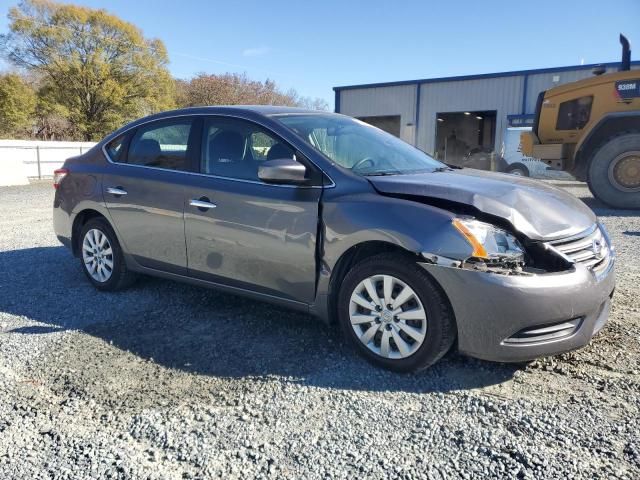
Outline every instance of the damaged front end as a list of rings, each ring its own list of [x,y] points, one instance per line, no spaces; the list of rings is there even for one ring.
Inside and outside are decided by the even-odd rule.
[[[514,234],[491,223],[485,222],[471,216],[458,216],[451,221],[454,228],[466,241],[471,249],[454,256],[443,256],[433,252],[421,252],[422,256],[429,264],[504,275],[517,275],[526,276],[570,270],[574,266],[572,261],[544,242],[533,241],[521,235],[517,238]]]
[[[604,228],[598,224],[578,235],[549,241],[532,240],[514,231],[523,254],[512,252],[493,255],[487,250],[487,255],[464,254],[443,256],[429,252],[421,253],[424,260],[419,263],[441,286],[448,296],[458,327],[458,346],[460,351],[474,357],[498,361],[523,361],[546,355],[551,355],[583,347],[606,323],[615,284],[615,251]],[[475,250],[470,241],[469,250]]]
[[[509,275],[525,275],[534,273],[526,271],[526,254],[525,249],[517,238],[509,232],[492,224],[481,221],[469,216],[453,218],[452,225],[459,235],[463,237],[470,247],[470,251],[460,253],[459,258],[448,258],[429,252],[422,252],[422,256],[430,263],[444,266]]]
[[[454,251],[450,248],[445,248],[446,254],[439,250],[439,245],[424,245],[430,248],[418,253],[429,263],[444,266],[507,275],[533,275],[547,273],[555,273],[570,270],[573,266],[573,261],[550,247],[547,237],[528,236],[526,232],[519,230],[506,218],[488,213],[468,204],[443,198],[394,193],[382,193],[388,197],[397,198],[435,207],[451,213],[454,217],[449,225],[454,235],[465,240],[463,243],[468,249]],[[567,238],[565,235],[558,238]]]

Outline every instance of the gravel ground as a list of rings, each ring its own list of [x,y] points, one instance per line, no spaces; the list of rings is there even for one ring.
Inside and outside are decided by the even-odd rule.
[[[210,290],[144,277],[130,290],[113,294],[97,293],[84,278],[78,261],[54,239],[51,223],[52,187],[48,184],[0,188],[0,419],[0,479],[80,478],[397,478],[640,478],[640,303],[637,298],[640,281],[640,217],[637,213],[606,209],[591,198],[583,184],[567,182],[562,185],[591,205],[610,230],[618,251],[618,283],[609,324],[586,349],[524,365],[493,364],[450,354],[432,369],[415,375],[401,375],[378,370],[357,357],[338,335],[310,317]]]

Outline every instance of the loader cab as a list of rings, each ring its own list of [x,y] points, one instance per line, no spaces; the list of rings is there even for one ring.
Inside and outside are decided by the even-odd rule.
[[[589,78],[558,86],[540,93],[537,101],[533,131],[523,133],[521,137],[521,151],[525,155],[540,159],[552,168],[567,171],[580,180],[587,181],[592,192],[598,198],[613,206],[625,208],[640,208],[640,142],[640,112],[640,70],[632,70],[630,45],[626,38],[621,35],[622,57],[618,70],[597,74]],[[625,135],[630,136],[625,143],[620,137]]]

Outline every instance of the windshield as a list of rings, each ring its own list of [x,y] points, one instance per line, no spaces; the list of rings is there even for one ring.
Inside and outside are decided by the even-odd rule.
[[[274,116],[279,121],[294,131],[320,152],[339,165],[355,173],[366,176],[403,174],[435,171],[447,167],[423,152],[392,135],[358,120],[344,116],[328,114],[295,114]]]

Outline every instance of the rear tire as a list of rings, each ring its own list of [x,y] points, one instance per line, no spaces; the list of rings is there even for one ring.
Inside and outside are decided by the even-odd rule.
[[[520,176],[529,177],[530,173],[528,167],[521,163],[518,162],[511,164],[506,167],[505,172],[513,175]]]
[[[587,175],[587,184],[594,197],[614,208],[634,209],[640,208],[640,133],[633,132],[623,134],[610,139],[595,151],[590,160]]]
[[[439,360],[453,345],[456,334],[455,320],[447,298],[435,281],[412,259],[407,256],[394,253],[385,253],[368,258],[359,263],[348,272],[343,281],[338,296],[338,318],[343,334],[368,361],[387,369],[400,372],[411,372],[427,368]],[[374,296],[367,293],[374,292]],[[405,296],[408,300],[402,301]]]
[[[102,218],[93,218],[82,227],[79,239],[80,262],[83,270],[88,279],[98,290],[113,291],[123,289],[131,285],[135,280],[135,275],[127,269],[123,253],[114,231],[108,222]]]

